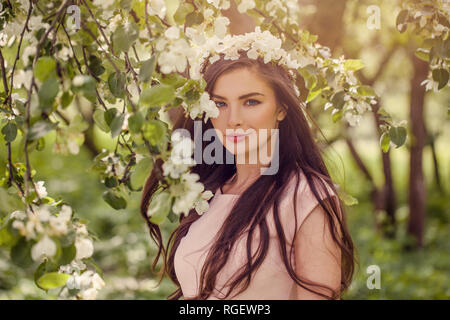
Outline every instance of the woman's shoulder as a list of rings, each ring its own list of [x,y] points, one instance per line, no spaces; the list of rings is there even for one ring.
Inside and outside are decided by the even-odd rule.
[[[301,168],[296,171],[293,171],[288,179],[287,186],[285,190],[284,198],[292,200],[295,196],[297,202],[299,197],[303,201],[312,201],[317,198],[314,194],[313,188],[315,189],[321,199],[325,199],[329,196],[338,196],[331,186],[332,182],[331,180],[329,183],[325,177],[321,177],[317,175],[311,175],[310,182],[304,171]]]
[[[293,172],[290,177],[280,202],[280,209],[279,211],[281,222],[287,234],[291,240],[295,229],[299,229],[303,222],[319,203],[319,201],[309,183],[306,174],[300,168],[298,172]],[[311,178],[311,184],[313,184],[321,200],[327,199],[329,194],[330,198],[338,198],[337,195],[326,180],[326,179],[315,176],[314,178]],[[328,191],[328,196],[324,189],[324,185]],[[321,179],[323,183],[323,187],[320,182]],[[298,222],[295,224],[294,218]]]

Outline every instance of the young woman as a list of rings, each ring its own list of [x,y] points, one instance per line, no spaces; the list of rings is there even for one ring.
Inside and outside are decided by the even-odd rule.
[[[141,203],[141,213],[147,221],[151,235],[160,247],[153,264],[154,269],[162,251],[164,260],[162,275],[166,273],[179,288],[167,298],[202,299],[340,299],[343,292],[350,285],[354,269],[354,247],[346,225],[344,210],[302,110],[304,105],[296,93],[292,78],[284,68],[272,62],[265,64],[261,58],[251,59],[242,53],[237,60],[220,59],[201,70],[207,85],[206,90],[219,109],[218,117],[208,119],[203,129],[215,129],[224,151],[232,154],[235,160],[245,157],[246,161],[239,161],[208,164],[204,162],[193,167],[192,172],[197,173],[206,190],[211,190],[215,196],[209,200],[209,210],[199,216],[193,209],[186,217],[181,213],[179,226],[172,233],[165,249],[159,227],[149,221],[146,214],[149,202],[158,185],[155,169],[146,181]],[[248,159],[252,151],[268,147],[272,158],[269,164],[258,161],[251,163]],[[187,129],[194,137],[194,121],[183,117],[173,127]],[[247,137],[235,138],[228,130],[235,132],[251,132]],[[269,132],[266,139],[259,139],[263,131]],[[203,141],[201,147],[205,148],[209,141]],[[254,135],[257,139],[247,139]]]

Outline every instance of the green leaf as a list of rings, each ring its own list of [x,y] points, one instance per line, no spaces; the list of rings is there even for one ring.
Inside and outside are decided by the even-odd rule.
[[[72,82],[72,86],[73,92],[81,92],[89,101],[94,102],[95,102],[97,97],[96,94],[96,82],[94,78],[90,76],[86,75],[77,75]]]
[[[11,260],[17,265],[23,268],[25,268],[29,266],[33,263],[33,261],[31,257],[31,248],[33,244],[32,241],[28,241],[23,237],[22,236],[19,240],[11,249],[10,256],[11,254]]]
[[[380,138],[380,144],[383,152],[386,153],[388,152],[390,145],[390,139],[389,134],[385,132],[385,134],[384,132]]]
[[[68,107],[72,101],[73,100],[73,96],[69,91],[65,91],[61,97],[61,107],[64,109]]]
[[[406,140],[407,133],[406,128],[402,127],[391,127],[389,131],[389,135],[390,139],[397,147],[397,148],[403,145]]]
[[[173,212],[172,208],[169,212],[169,213],[167,217],[171,223],[174,223],[177,219],[177,215]]]
[[[8,122],[2,129],[1,131],[4,136],[6,142],[13,142],[15,139],[17,135],[17,125],[12,122]]]
[[[130,0],[121,0],[120,3],[120,7],[125,10],[128,11],[132,8],[132,1]]]
[[[350,206],[358,204],[358,199],[343,191],[344,190],[339,190],[339,198],[343,201],[346,206]]]
[[[51,109],[52,106],[57,94],[58,94],[59,88],[59,84],[57,79],[53,77],[51,77],[46,80],[42,85],[39,90],[38,96],[39,98],[40,106],[43,110],[50,109]]]
[[[342,109],[338,111],[333,114],[332,115],[332,121],[335,123],[342,118],[343,114],[343,110]]]
[[[114,52],[117,54],[121,52],[128,52],[129,48],[131,47],[138,37],[139,33],[139,27],[132,21],[127,24],[120,24],[114,32],[111,38]]]
[[[153,145],[158,145],[166,135],[167,129],[163,122],[159,120],[151,120],[147,122],[146,122],[143,127],[143,134],[146,139]]]
[[[42,288],[45,290],[53,289],[59,287],[64,286],[69,278],[71,278],[69,274],[55,272],[51,272],[45,274],[37,280],[37,284]]]
[[[36,140],[44,136],[49,132],[57,127],[57,124],[44,121],[38,121],[31,127],[29,132],[28,133],[28,140],[31,141]]]
[[[113,120],[110,126],[111,130],[111,134],[112,138],[114,138],[118,136],[122,130],[123,123],[125,118],[125,114],[121,114]]]
[[[137,111],[139,112],[137,112],[128,118],[128,125],[130,132],[135,133],[139,133],[144,123],[145,119],[141,112]]]
[[[306,101],[307,103],[312,101],[318,96],[319,96],[322,91],[322,89],[321,89],[314,91],[310,91],[309,93]]]
[[[113,188],[117,186],[118,184],[118,180],[114,177],[106,177],[104,183],[107,188]]]
[[[115,107],[108,109],[104,114],[104,118],[108,126],[111,126],[111,124],[114,119],[115,118],[118,111]]]
[[[47,273],[54,272],[58,271],[59,266],[52,262],[46,259],[38,266],[34,273],[34,280],[36,285],[41,289],[46,291],[47,289],[43,287],[41,287],[39,282],[38,281],[41,277]]]
[[[56,61],[51,57],[47,56],[43,56],[38,59],[35,66],[34,70],[34,74],[36,78],[40,80],[42,82],[44,81],[51,76],[56,76]]]
[[[151,79],[155,69],[157,57],[154,54],[151,58],[143,62],[143,63],[140,69],[139,76],[139,80],[145,82],[149,81]]]
[[[124,209],[127,207],[127,203],[125,199],[123,197],[119,196],[116,195],[113,191],[109,190],[103,193],[103,198],[112,208],[117,210]]]
[[[143,186],[144,183],[147,178],[153,167],[153,163],[152,159],[146,157],[140,160],[135,167],[135,168],[130,177],[130,182],[133,189],[136,190]]]
[[[63,247],[62,249],[62,253],[59,260],[58,261],[58,265],[65,265],[71,263],[71,261],[75,259],[76,253],[76,248],[74,244],[71,245],[66,247]]]
[[[7,247],[9,248],[15,244],[18,239],[10,232],[6,226],[0,228],[0,246]]]
[[[344,96],[345,98],[345,91],[341,90],[341,91],[336,92],[331,99],[331,103],[333,104],[334,108],[338,109],[342,109],[345,103]]]
[[[161,83],[165,83],[163,84],[169,85],[176,89],[184,85],[184,84],[189,80],[185,78],[177,73],[173,73],[166,75],[162,80],[161,78]],[[191,79],[190,81],[196,82],[196,81]],[[183,87],[182,91],[185,92],[183,89],[184,89]]]
[[[110,131],[110,127],[109,126],[105,120],[105,112],[102,110],[98,109],[94,112],[93,117],[94,121],[97,126],[103,131],[105,132],[109,132]]]
[[[44,150],[45,146],[45,139],[46,138],[42,137],[38,139],[37,142],[36,150],[39,151],[40,151]]]
[[[146,89],[141,93],[140,99],[140,103],[150,106],[159,106],[164,105],[172,101],[175,97],[175,91],[173,87],[169,85],[163,84],[159,84]]]
[[[347,71],[356,71],[361,69],[364,68],[364,64],[361,60],[357,59],[349,59],[344,62],[344,69]]]
[[[312,65],[308,65],[298,70],[300,71],[299,72],[303,78],[305,83],[305,87],[309,90],[313,90],[316,86],[317,82],[318,82],[316,74],[316,70],[314,66]]]
[[[174,15],[179,5],[180,0],[164,0],[166,8],[166,17],[168,21],[171,25],[175,24]]]
[[[102,65],[102,60],[96,56],[95,55],[91,55],[89,58],[89,62],[88,64],[89,68],[92,72],[94,75],[98,76],[102,75],[105,71],[105,69]]]
[[[358,95],[359,94],[361,96],[371,96],[375,97],[376,95],[376,94],[373,88],[369,86],[365,85],[362,85],[357,88]]]
[[[407,10],[403,10],[399,12],[399,13],[396,20],[396,24],[397,28],[401,34],[402,33],[405,32],[407,28],[407,23],[409,16],[409,11]]]
[[[447,85],[449,78],[449,73],[447,70],[443,69],[434,69],[432,72],[433,80],[439,83],[438,87],[438,91],[439,90],[443,88]]]
[[[186,23],[185,24],[186,27],[191,27],[195,25],[201,24],[204,20],[204,17],[202,13],[194,11],[194,12],[189,13],[185,18]]]
[[[159,224],[163,222],[169,213],[171,209],[172,200],[169,191],[164,191],[158,193],[153,196],[151,200],[147,211],[147,215],[152,223]]]
[[[111,92],[114,96],[119,98],[123,98],[125,92],[124,89],[125,84],[126,80],[125,74],[121,73],[117,74],[118,73],[114,72],[109,75],[108,80],[108,86]]]
[[[178,8],[174,15],[174,19],[175,21],[178,25],[182,25],[185,24],[186,18],[186,16],[190,13],[194,11],[194,7],[192,4],[188,3],[182,3]]]
[[[430,55],[429,50],[426,50],[422,48],[418,48],[415,52],[415,55],[420,59],[426,62],[429,62],[430,58]]]

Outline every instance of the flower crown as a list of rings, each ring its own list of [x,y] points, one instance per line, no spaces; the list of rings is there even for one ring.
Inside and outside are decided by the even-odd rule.
[[[193,69],[192,77],[197,78],[206,70],[207,66],[219,60],[221,55],[227,60],[237,60],[241,55],[242,51],[246,52],[248,58],[256,60],[261,57],[266,64],[272,61],[284,68],[292,77],[295,81],[297,78],[297,72],[292,69],[298,69],[301,65],[297,60],[291,57],[291,54],[282,48],[282,40],[274,35],[268,30],[261,32],[260,26],[256,26],[255,31],[240,35],[231,35],[227,34],[224,38],[220,38],[215,35],[206,39],[206,42],[199,48],[200,52],[199,56],[197,60],[198,64]],[[297,96],[300,96],[300,91],[293,80],[293,85]]]

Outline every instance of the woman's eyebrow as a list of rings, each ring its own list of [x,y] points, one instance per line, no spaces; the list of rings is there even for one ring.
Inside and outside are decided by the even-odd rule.
[[[250,93],[240,96],[239,99],[244,99],[251,96],[255,95],[259,95],[264,96],[264,94],[256,92],[251,92],[253,93]],[[227,100],[227,99],[221,96],[214,94],[212,94],[211,97],[215,97],[220,99]]]

